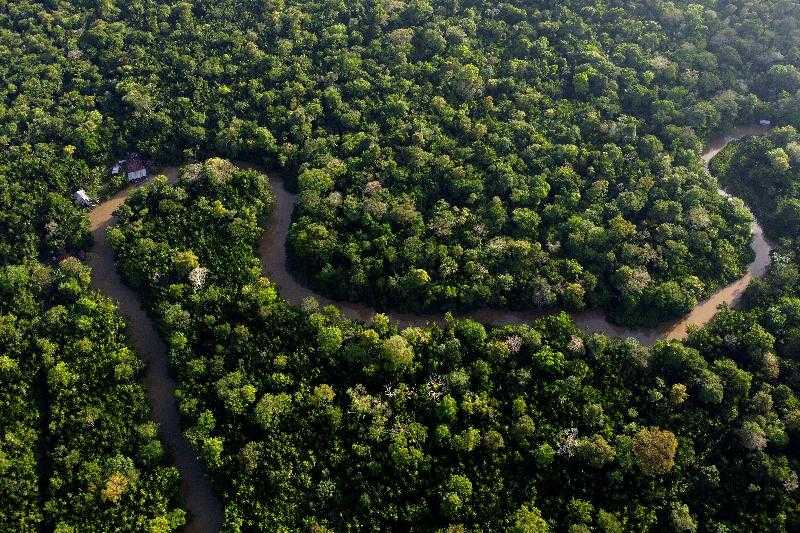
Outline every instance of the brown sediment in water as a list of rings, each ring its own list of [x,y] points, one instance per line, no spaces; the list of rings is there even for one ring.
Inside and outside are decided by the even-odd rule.
[[[750,244],[755,254],[754,260],[749,264],[745,273],[741,278],[722,288],[694,308],[684,317],[672,325],[665,333],[664,337],[668,339],[682,339],[686,337],[689,326],[700,326],[710,321],[721,305],[735,306],[740,300],[742,295],[753,278],[763,277],[771,260],[770,254],[774,246],[766,240],[762,227],[755,219],[751,226],[752,239]],[[735,129],[732,133],[715,139],[701,156],[707,170],[711,160],[732,141],[748,136],[765,134],[769,128],[765,126],[749,126]],[[720,194],[726,197],[731,197],[725,190],[719,190]]]
[[[94,209],[90,214],[91,230],[96,241],[88,260],[93,270],[92,285],[115,301],[127,322],[130,336],[137,351],[147,363],[145,383],[153,409],[153,416],[181,474],[183,495],[190,514],[190,522],[186,531],[219,531],[222,521],[222,508],[211,487],[206,470],[182,434],[180,427],[180,417],[174,395],[175,384],[170,376],[167,358],[167,348],[141,304],[137,294],[125,286],[116,272],[112,250],[106,239],[106,230],[112,221],[114,213],[135,187],[129,187]],[[753,277],[762,277],[769,263],[772,247],[764,237],[762,228],[754,221],[751,245],[756,257],[742,277],[719,290],[684,317],[672,323],[649,329],[630,329],[613,324],[598,310],[571,314],[575,323],[586,331],[604,333],[611,336],[636,339],[645,344],[651,344],[660,339],[684,339],[690,326],[700,326],[708,322],[723,304],[734,306]],[[288,268],[286,241],[297,197],[285,189],[281,179],[273,175],[269,180],[276,200],[270,222],[260,242],[258,251],[262,261],[264,274],[277,286],[281,295],[291,304],[299,305],[305,297],[313,297],[322,305],[335,305],[348,317],[363,321],[369,321],[378,311],[365,304],[332,300],[310,289],[299,282]],[[517,311],[483,308],[474,311],[456,315],[495,325],[532,321],[545,315],[543,311]],[[731,135],[716,139],[702,156],[706,163],[732,140],[766,132],[764,127],[737,128]],[[402,327],[442,322],[443,314],[421,314],[386,311],[387,315]],[[172,166],[161,170],[173,184],[177,179],[177,170]]]
[[[153,411],[153,418],[158,424],[161,436],[174,460],[181,477],[181,489],[189,514],[189,523],[184,530],[190,532],[206,532],[219,531],[222,521],[222,508],[211,487],[205,468],[181,432],[180,416],[174,394],[175,384],[170,375],[167,359],[167,346],[158,334],[156,327],[143,308],[137,294],[123,283],[116,270],[112,250],[106,238],[106,230],[112,222],[114,213],[124,202],[130,192],[137,187],[133,186],[123,190],[107,201],[101,204],[90,213],[90,224],[95,243],[87,260],[92,269],[92,285],[116,303],[127,324],[128,333],[136,350],[146,363],[144,382]],[[169,168],[162,171],[173,183],[176,179],[176,169]]]

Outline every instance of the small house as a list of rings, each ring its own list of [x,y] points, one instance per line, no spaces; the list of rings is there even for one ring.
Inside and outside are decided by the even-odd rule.
[[[142,161],[137,159],[128,161],[126,169],[126,178],[129,183],[133,183],[141,181],[147,178],[147,169],[145,163]]]
[[[764,127],[771,126],[771,120],[764,119],[760,119],[762,120],[759,120],[759,124]]]
[[[73,197],[76,204],[81,207],[90,208],[94,207],[96,204],[88,195],[83,189],[79,189],[79,190],[75,192]]]
[[[143,180],[148,177],[148,163],[136,152],[127,154],[126,158],[117,161],[111,168],[111,175],[116,175],[123,174],[128,183],[135,183]]]

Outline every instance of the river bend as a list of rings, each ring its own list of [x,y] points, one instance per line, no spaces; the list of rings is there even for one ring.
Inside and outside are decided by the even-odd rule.
[[[755,253],[755,260],[750,264],[742,277],[717,291],[698,305],[687,315],[676,321],[653,328],[641,329],[626,328],[609,322],[601,311],[596,310],[572,313],[571,317],[578,326],[587,331],[604,333],[615,337],[634,338],[645,344],[651,345],[661,338],[678,339],[686,337],[688,326],[700,326],[708,322],[722,304],[735,305],[752,278],[762,276],[769,264],[772,247],[765,238],[761,226],[755,221],[752,226],[751,246]],[[285,189],[279,176],[270,175],[270,184],[276,199],[276,205],[269,224],[259,244],[259,254],[262,261],[264,274],[277,286],[281,295],[292,304],[299,305],[305,297],[313,297],[323,305],[333,304],[349,317],[366,322],[378,311],[366,304],[333,300],[315,292],[300,282],[288,268],[286,242],[297,197]],[[471,318],[483,323],[497,325],[532,321],[548,313],[540,310],[516,311],[488,308],[482,308],[473,311],[454,314],[459,317]],[[701,156],[707,167],[710,160],[730,142],[745,136],[765,133],[766,128],[755,126],[738,128],[729,135],[715,139]],[[443,314],[420,314],[390,311],[383,311],[401,326],[418,326],[441,321]],[[728,196],[723,190],[719,193]]]

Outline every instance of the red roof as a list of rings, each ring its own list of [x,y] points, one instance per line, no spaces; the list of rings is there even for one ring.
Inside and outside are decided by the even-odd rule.
[[[144,162],[140,160],[130,160],[127,164],[127,172],[135,172],[147,168]]]

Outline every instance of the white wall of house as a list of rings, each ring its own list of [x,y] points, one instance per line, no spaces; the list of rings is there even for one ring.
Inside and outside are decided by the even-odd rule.
[[[127,179],[129,182],[132,181],[136,181],[145,178],[147,175],[147,170],[145,169],[141,169],[141,170],[130,172],[127,175]]]
[[[83,189],[82,189],[75,192],[74,197],[75,202],[80,206],[85,207],[92,207],[93,203],[90,197],[86,193]]]

